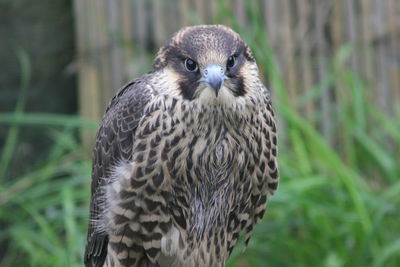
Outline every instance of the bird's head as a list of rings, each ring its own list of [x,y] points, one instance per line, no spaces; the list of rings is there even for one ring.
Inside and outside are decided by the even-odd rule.
[[[233,101],[248,94],[254,88],[253,83],[258,82],[258,69],[249,47],[236,32],[227,27],[219,25],[211,25],[207,26],[196,26],[184,28],[173,35],[171,39],[159,50],[154,62],[154,71],[161,71],[168,74],[168,79],[167,83],[173,85],[168,87],[169,93],[175,96],[188,100],[199,100],[202,102],[210,102]]]

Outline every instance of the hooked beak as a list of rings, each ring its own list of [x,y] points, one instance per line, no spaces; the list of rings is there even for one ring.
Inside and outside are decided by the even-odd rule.
[[[219,89],[220,89],[223,83],[226,78],[224,71],[224,69],[221,65],[213,64],[208,66],[204,69],[202,78],[198,81],[205,83],[208,86],[215,90],[216,96],[218,96]]]

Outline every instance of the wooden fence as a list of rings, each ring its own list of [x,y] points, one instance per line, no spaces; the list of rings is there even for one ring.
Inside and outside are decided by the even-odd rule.
[[[385,111],[391,112],[395,103],[400,101],[400,0],[260,0],[251,2],[263,19],[267,36],[279,62],[279,71],[283,76],[291,99],[296,99],[325,79],[329,71],[332,58],[343,45],[348,44],[356,50],[351,55],[349,64],[352,69],[367,79],[372,90],[371,99]],[[80,106],[82,116],[98,120],[114,92],[128,80],[149,70],[152,55],[171,33],[186,25],[205,23],[212,23],[219,14],[222,1],[175,0],[74,0],[79,69]],[[335,98],[335,88],[329,88],[322,92],[318,99],[311,101],[301,110],[307,117],[317,109],[322,113],[321,121],[329,121],[332,104]],[[244,28],[253,26],[247,11],[249,2],[242,0],[233,0],[222,2],[233,12],[238,23]]]

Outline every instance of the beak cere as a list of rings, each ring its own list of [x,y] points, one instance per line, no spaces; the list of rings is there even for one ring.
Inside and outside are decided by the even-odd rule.
[[[225,77],[224,68],[219,65],[213,64],[206,67],[203,73],[203,77],[200,81],[204,82],[206,84],[210,87],[214,89],[216,96],[218,96],[218,92],[222,85],[225,79]]]

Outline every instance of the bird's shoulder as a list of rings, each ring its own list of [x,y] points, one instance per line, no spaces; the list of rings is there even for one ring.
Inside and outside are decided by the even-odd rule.
[[[135,131],[140,121],[144,115],[146,105],[153,99],[156,93],[153,89],[149,82],[150,78],[149,73],[131,81],[121,88],[117,92],[110,102],[102,119],[100,127],[96,137],[93,154],[93,168],[92,177],[94,184],[96,179],[106,176],[109,168],[118,161],[129,161],[132,156],[132,144],[134,141]]]

